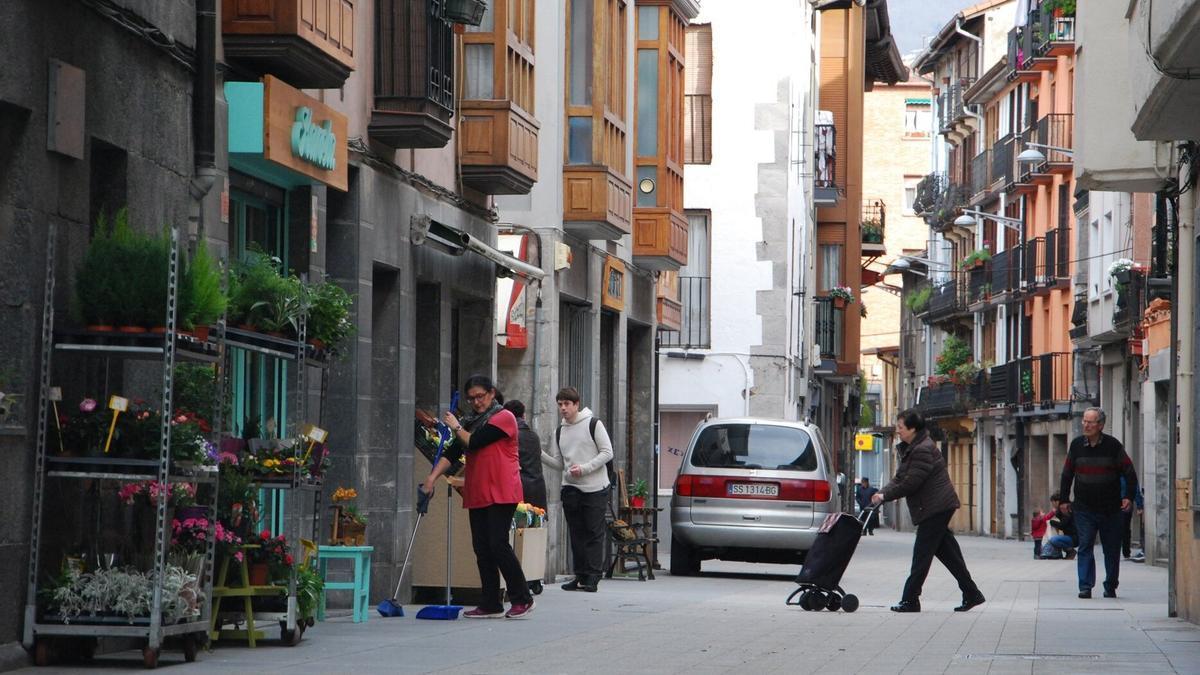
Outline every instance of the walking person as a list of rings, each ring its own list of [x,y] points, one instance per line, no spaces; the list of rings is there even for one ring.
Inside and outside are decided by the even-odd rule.
[[[464,618],[526,618],[536,606],[519,562],[509,542],[508,536],[516,506],[522,499],[522,486],[520,478],[517,422],[512,413],[503,409],[497,399],[498,393],[491,379],[482,375],[472,375],[463,387],[472,410],[460,423],[453,411],[446,411],[442,419],[458,440],[449,454],[440,458],[424,482],[421,490],[432,495],[436,481],[464,452],[467,456],[464,485],[462,489],[463,507],[468,509],[472,542],[480,577],[482,598],[478,607],[463,613]],[[511,608],[505,613],[500,586],[500,575],[505,579]]]
[[[1066,501],[1074,484],[1074,498],[1072,507],[1078,537],[1077,570],[1079,589],[1078,598],[1091,599],[1096,577],[1094,550],[1095,539],[1099,536],[1105,565],[1104,597],[1115,598],[1118,585],[1123,519],[1122,512],[1132,509],[1132,501],[1124,494],[1135,494],[1138,488],[1137,475],[1132,463],[1122,444],[1113,437],[1103,433],[1107,414],[1100,408],[1092,406],[1083,413],[1083,435],[1071,441],[1061,477],[1060,495]],[[1122,494],[1121,477],[1126,481],[1126,493]]]
[[[860,510],[860,514],[865,513],[871,506],[871,498],[880,491],[871,485],[868,477],[862,477],[860,483],[856,488],[855,498]],[[868,534],[873,537],[875,528],[879,525],[878,514],[878,510],[871,513],[870,518],[866,525]]]
[[[525,420],[525,406],[522,401],[514,399],[505,402],[503,407],[515,416],[519,432],[519,455],[521,480],[525,502],[543,509],[547,507],[547,493],[544,477],[541,457],[542,453],[540,439]]]
[[[602,571],[605,530],[605,516],[608,504],[610,482],[606,466],[613,457],[612,443],[603,424],[597,419],[589,408],[580,408],[580,394],[574,387],[566,386],[557,393],[556,398],[562,423],[556,431],[549,453],[542,453],[543,463],[562,471],[561,501],[569,532],[575,578],[561,586],[562,590],[596,592]]]
[[[900,413],[894,429],[901,441],[897,446],[900,458],[900,464],[893,479],[878,493],[871,497],[871,503],[875,505],[905,497],[913,522],[917,526],[911,568],[900,603],[889,608],[895,612],[919,612],[921,591],[935,556],[956,579],[962,594],[962,603],[953,611],[964,612],[985,602],[985,598],[971,576],[949,523],[960,502],[950,479],[945,460],[926,430],[926,422],[920,413],[911,409]]]

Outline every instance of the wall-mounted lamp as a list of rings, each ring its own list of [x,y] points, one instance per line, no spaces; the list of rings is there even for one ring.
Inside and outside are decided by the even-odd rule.
[[[1020,232],[1024,224],[1022,220],[979,211],[970,209],[963,209],[963,215],[961,215],[954,220],[954,225],[959,227],[968,228],[972,228],[978,225],[978,219],[989,219],[998,222],[1007,227],[1016,231]]]

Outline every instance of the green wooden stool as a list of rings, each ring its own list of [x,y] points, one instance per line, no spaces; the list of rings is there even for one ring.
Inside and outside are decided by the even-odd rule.
[[[318,549],[319,572],[321,577],[325,581],[317,609],[317,621],[325,621],[326,590],[350,590],[353,594],[353,608],[352,619],[354,623],[366,622],[369,617],[369,600],[371,567],[370,562],[373,546],[333,546],[321,545]],[[326,579],[328,562],[335,559],[348,559],[353,561],[353,581],[331,582]]]

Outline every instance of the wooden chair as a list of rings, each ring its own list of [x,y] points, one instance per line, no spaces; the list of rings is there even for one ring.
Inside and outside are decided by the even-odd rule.
[[[639,581],[651,580],[655,579],[651,559],[651,549],[656,540],[653,536],[653,508],[629,506],[626,482],[623,470],[617,469],[619,502],[619,517],[613,513],[610,501],[606,525],[609,552],[606,568],[605,577],[611,579],[619,565],[622,572],[627,572],[626,564],[631,561],[636,565]],[[613,526],[618,519],[626,524],[624,528]],[[620,530],[625,530],[625,536],[620,536]]]

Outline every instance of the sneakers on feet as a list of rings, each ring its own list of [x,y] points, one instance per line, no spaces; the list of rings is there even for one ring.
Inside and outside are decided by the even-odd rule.
[[[520,619],[525,618],[535,609],[535,604],[532,598],[528,604],[513,604],[509,610],[503,616],[509,619]]]
[[[565,591],[575,591],[580,590],[580,582],[578,577],[566,583],[562,584],[560,588]]]
[[[480,607],[463,612],[463,618],[476,619],[491,619],[502,618],[506,615],[503,609],[497,610],[487,610]]]
[[[1115,590],[1108,590],[1106,589],[1103,593],[1103,597],[1108,598],[1117,598]]]
[[[1092,599],[1092,593],[1090,589],[1087,590],[1081,590],[1078,594],[1078,598],[1083,599]]]

